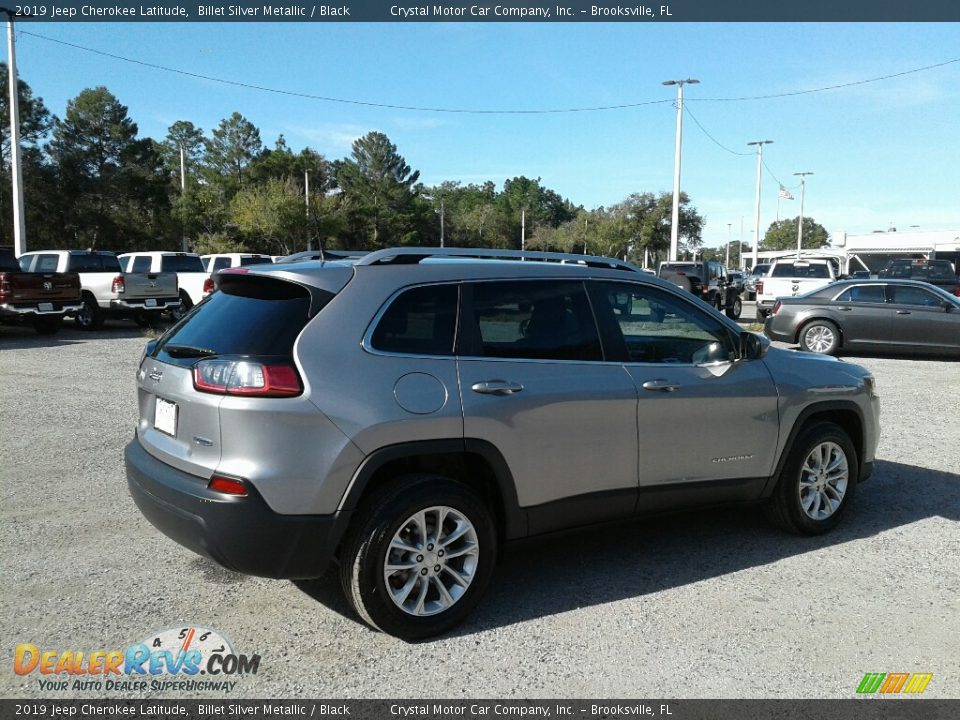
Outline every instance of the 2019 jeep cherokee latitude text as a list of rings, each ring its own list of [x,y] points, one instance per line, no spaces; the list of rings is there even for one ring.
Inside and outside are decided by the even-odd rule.
[[[129,488],[143,514],[171,539],[236,571],[278,578],[319,578],[334,561],[345,594],[360,617],[372,626],[410,640],[438,634],[461,622],[478,602],[491,576],[498,551],[508,542],[549,531],[681,507],[734,502],[763,502],[773,521],[801,535],[825,532],[840,520],[858,486],[871,472],[880,427],[872,375],[855,365],[816,355],[780,351],[679,289],[614,260],[542,254],[479,251],[406,249],[381,251],[353,261],[313,262],[222,271],[215,292],[146,350],[138,370],[139,423],[125,454]]]

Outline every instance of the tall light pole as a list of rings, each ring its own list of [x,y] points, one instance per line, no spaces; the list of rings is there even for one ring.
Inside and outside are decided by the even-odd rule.
[[[728,227],[728,240],[726,250],[726,254],[725,265],[729,270],[730,262],[730,250],[732,227],[732,223],[727,223]]]
[[[803,227],[802,229],[804,206],[805,184],[805,177],[815,173],[809,172],[798,172],[793,174],[801,178],[801,189],[800,212],[798,220],[798,229],[797,244],[798,258],[802,249],[802,241]]]
[[[755,199],[755,239],[753,251],[753,268],[758,264],[758,252],[760,232],[760,214],[761,192],[762,164],[762,147],[766,144],[771,144],[775,141],[769,140],[764,140],[760,141],[747,142],[747,146],[757,146],[758,151],[756,188]]]
[[[12,182],[12,196],[14,208],[14,254],[19,258],[26,250],[26,238],[20,141],[20,126],[18,92],[18,83],[15,54],[15,40],[13,18],[13,12],[6,8],[0,8],[0,11],[7,13],[8,47],[8,78],[11,134],[10,139],[11,172]]]
[[[445,207],[443,198],[441,196],[440,221],[440,246],[441,248],[445,247],[444,227],[445,213]]]
[[[179,144],[180,166],[181,192],[181,199],[185,196],[186,192],[185,148],[182,142]],[[186,224],[182,222],[182,250],[184,253],[188,252],[188,243],[186,229]]]
[[[675,151],[675,161],[672,210],[671,221],[671,243],[669,260],[674,263],[677,259],[679,240],[679,214],[680,192],[682,135],[683,100],[683,85],[688,84],[699,84],[699,79],[689,79],[682,80],[671,80],[663,81],[663,85],[668,86],[677,85],[677,113]]]
[[[305,169],[305,209],[306,217],[307,251],[312,251],[312,239],[310,225],[310,199],[309,176],[309,169]]]

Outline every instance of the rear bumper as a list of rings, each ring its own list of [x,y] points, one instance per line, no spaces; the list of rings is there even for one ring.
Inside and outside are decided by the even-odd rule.
[[[166,297],[164,298],[149,298],[156,303],[152,305],[147,304],[147,299],[111,299],[109,308],[110,312],[119,315],[127,315],[136,314],[144,312],[161,312],[177,308],[180,304],[180,297]]]
[[[234,571],[263,577],[299,579],[320,577],[325,573],[350,518],[351,512],[341,512],[331,515],[284,515],[273,512],[253,487],[247,497],[230,496],[207,489],[207,478],[194,476],[176,469],[152,457],[136,438],[124,449],[128,485],[132,498],[142,513],[156,528],[181,545]]]
[[[795,339],[795,334],[792,329],[788,328],[784,332],[784,329],[775,327],[777,317],[772,315],[767,315],[765,319],[763,331],[766,336],[772,340],[787,343],[793,343]]]
[[[36,302],[25,304],[17,304],[5,303],[0,306],[0,315],[11,317],[42,316],[54,316],[73,315],[80,312],[82,305],[80,304],[57,302],[41,303]],[[51,309],[44,309],[44,305],[49,305]]]

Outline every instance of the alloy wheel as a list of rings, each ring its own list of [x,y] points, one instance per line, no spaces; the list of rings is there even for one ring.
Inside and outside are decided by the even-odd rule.
[[[800,503],[805,514],[813,520],[824,520],[832,516],[842,504],[846,492],[849,479],[849,466],[845,452],[837,443],[827,441],[819,444],[812,448],[801,468],[799,484]]]

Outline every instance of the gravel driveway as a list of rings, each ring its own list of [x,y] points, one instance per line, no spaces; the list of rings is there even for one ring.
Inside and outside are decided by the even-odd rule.
[[[371,631],[354,620],[333,583],[273,581],[236,575],[194,555],[165,538],[140,515],[127,493],[121,451],[132,435],[136,416],[134,371],[146,338],[131,324],[109,323],[103,331],[88,334],[68,329],[49,339],[18,328],[0,328],[2,486],[0,490],[0,549],[3,553],[0,622],[4,642],[0,690],[3,697],[132,697],[151,693],[40,690],[37,673],[23,677],[13,674],[13,647],[21,642],[58,650],[122,649],[163,629],[190,625],[219,630],[241,653],[262,655],[259,673],[238,678],[231,697],[389,698],[578,697],[851,697],[865,672],[933,672],[925,697],[960,698],[960,362],[879,358],[849,358],[875,371],[882,400],[882,435],[875,473],[836,532],[815,539],[791,537],[769,527],[755,509],[722,510],[647,520],[507,549],[486,597],[472,619],[452,635],[414,646]],[[223,693],[165,692],[160,697],[223,697]]]

